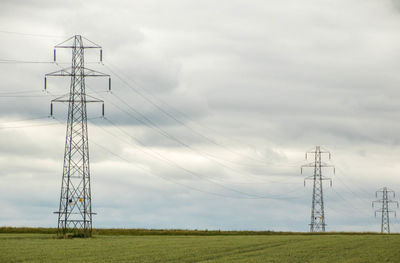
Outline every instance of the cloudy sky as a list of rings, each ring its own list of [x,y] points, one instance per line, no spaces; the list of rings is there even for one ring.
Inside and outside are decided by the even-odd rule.
[[[310,181],[304,188],[303,181],[312,171],[306,170],[300,175],[300,166],[306,163],[304,153],[319,144],[332,153],[332,159],[325,161],[336,166],[336,174],[325,168],[324,175],[333,179],[333,186],[324,185],[327,231],[378,231],[380,222],[371,206],[376,190],[386,186],[400,193],[400,126],[397,121],[400,117],[400,74],[400,0],[354,0],[182,1],[102,1],[2,0],[0,4],[0,70],[1,74],[0,111],[0,225],[55,227],[61,181],[67,105],[54,105],[54,119],[48,118],[51,100],[68,92],[69,78],[52,78],[47,81],[48,92],[43,92],[43,75],[69,65],[71,58],[67,51],[57,53],[58,64],[51,63],[55,45],[74,35],[82,35],[103,47],[103,64],[98,63],[98,53],[88,51],[86,57],[87,67],[109,74],[113,78],[112,93],[107,92],[107,80],[87,80],[87,92],[105,101],[106,119],[101,119],[101,105],[89,105],[89,124],[93,209],[98,214],[94,220],[94,227],[281,230],[309,231],[312,186]],[[393,218],[391,231],[400,232],[400,222]]]

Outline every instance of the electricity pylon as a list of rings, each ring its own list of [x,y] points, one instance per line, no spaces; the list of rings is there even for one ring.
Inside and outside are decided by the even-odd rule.
[[[331,158],[331,154],[327,151],[321,151],[321,146],[316,146],[315,151],[306,152],[305,156],[307,161],[309,153],[314,155],[314,162],[301,166],[301,173],[303,172],[303,168],[314,168],[314,172],[312,176],[306,177],[304,180],[304,187],[306,180],[313,180],[313,187],[312,204],[311,215],[310,232],[325,232],[325,214],[324,209],[323,186],[323,180],[330,180],[330,186],[332,186],[332,180],[323,176],[322,173],[322,167],[333,167],[335,173],[335,167],[326,163],[322,162],[322,154],[329,154],[329,161]]]
[[[397,208],[399,207],[399,203],[396,201],[389,200],[389,195],[392,194],[394,199],[395,197],[395,192],[391,190],[386,187],[383,187],[383,188],[377,191],[376,192],[376,198],[378,198],[378,193],[382,193],[382,198],[372,202],[372,207],[374,207],[374,203],[381,203],[381,205],[380,209],[376,210],[375,213],[375,218],[377,214],[377,213],[381,213],[381,233],[390,233],[390,226],[389,221],[390,213],[394,213],[396,217],[396,212],[392,210],[389,210],[389,207],[390,203],[395,203],[397,204]]]
[[[92,230],[92,217],[93,215],[91,202],[92,200],[90,182],[89,155],[86,102],[102,102],[103,116],[104,114],[104,102],[86,94],[85,85],[85,77],[109,77],[109,90],[111,86],[110,76],[84,67],[84,53],[85,49],[100,49],[100,62],[102,59],[102,50],[100,46],[85,38],[79,35],[75,35],[54,47],[54,61],[56,61],[56,49],[61,48],[72,49],[72,63],[71,67],[62,69],[45,75],[45,91],[47,84],[47,77],[52,76],[57,76],[70,77],[71,79],[69,94],[60,97],[51,101],[51,115],[53,115],[53,102],[59,102],[68,103],[68,113],[63,170],[59,208],[56,214],[58,214],[58,236],[65,236],[69,234],[86,237],[91,236]]]

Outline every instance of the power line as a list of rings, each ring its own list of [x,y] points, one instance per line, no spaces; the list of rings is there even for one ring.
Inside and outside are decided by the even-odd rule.
[[[188,148],[197,154],[199,154],[205,158],[215,162],[224,168],[228,168],[228,169],[238,173],[242,173],[241,172],[237,170],[219,162],[206,156],[203,155],[207,153],[204,153],[195,149],[183,142],[178,139],[174,136],[170,134],[153,122],[141,113],[135,109],[121,98],[113,93],[110,93],[116,97],[123,104],[129,108],[135,113],[142,117],[144,120],[138,118],[130,113],[130,112],[122,108],[117,104],[110,102],[116,108],[123,113],[124,113],[138,121],[140,123],[150,128],[155,130],[162,135],[167,138],[179,143],[180,144],[185,147]],[[146,147],[146,145],[142,142],[138,143],[140,144],[144,147]],[[150,123],[150,125],[145,122],[144,119],[145,120]],[[287,179],[285,179],[281,181],[287,181]],[[128,136],[130,136],[129,134],[125,132]],[[117,127],[120,129],[122,128]],[[137,137],[136,140],[138,140]]]
[[[362,187],[361,188],[360,180],[357,180],[357,187],[353,188],[355,190],[360,190],[360,194],[361,192],[366,195],[370,195],[370,192],[369,192]],[[341,181],[339,177],[342,175],[340,174],[347,175],[346,178],[346,179],[350,179],[353,177],[349,176],[348,175],[348,174],[343,171],[340,167],[336,168],[340,171],[338,179]],[[344,182],[343,183],[344,185]]]
[[[40,95],[0,95],[0,98],[44,98],[44,96]]]
[[[148,173],[148,175],[150,175],[155,176],[167,181],[181,186],[188,189],[200,192],[206,194],[208,194],[216,196],[223,198],[242,199],[250,199],[248,198],[242,198],[229,196],[209,191],[204,190],[176,181],[169,178],[156,173]],[[91,140],[91,142],[104,150],[109,153],[117,157],[123,161],[128,163],[131,164],[131,161],[130,161],[119,155],[111,151],[105,147]],[[138,167],[145,171],[143,167]]]
[[[50,126],[55,125],[55,123],[48,123],[46,124],[37,124],[33,125],[35,124],[26,125],[18,126],[4,127],[0,127],[0,130],[11,129],[29,128],[33,127]]]
[[[130,105],[114,94],[122,103],[131,109],[136,113],[137,113],[145,119],[151,122],[149,126],[147,123],[142,120],[138,118],[116,104],[111,102],[111,104],[122,112],[133,118],[145,126],[155,130],[159,133],[165,137],[174,141],[185,147],[207,159],[214,162],[222,167],[241,174],[242,172],[235,169],[213,159],[210,159],[210,156],[204,156],[208,154],[201,151],[197,150],[193,148],[187,144],[181,141],[174,136],[170,134],[150,120],[145,116],[136,110]],[[145,143],[141,143],[142,144],[145,148]]]
[[[195,176],[201,179],[203,179],[219,186],[226,189],[246,196],[254,198],[267,199],[268,199],[274,196],[263,196],[252,194],[247,193],[227,186],[217,182],[203,175],[196,172],[192,171],[165,157],[155,152],[151,151],[154,154],[149,154],[152,156],[169,164],[170,165],[174,166],[179,169],[183,170],[185,172]],[[118,126],[113,122],[107,118],[105,118],[111,125],[119,130],[127,136],[141,145],[145,147],[145,144],[137,138],[133,136],[126,132]]]
[[[144,115],[135,109],[128,103],[124,101],[124,100],[114,93],[110,93],[115,97],[123,104],[131,110],[136,114],[140,116],[143,119],[140,119],[134,115],[114,103],[110,103],[121,111],[133,118],[142,124],[156,131],[166,138],[167,138],[183,146],[209,160],[224,168],[228,169],[239,174],[243,173],[235,168],[234,168],[215,160],[216,157],[207,153],[208,152],[201,151],[194,148],[169,133],[162,128]],[[248,175],[253,176],[252,173]]]
[[[38,117],[35,117],[23,119],[13,120],[15,121],[10,121],[2,123],[0,123],[1,125],[13,123],[22,122],[31,121],[41,119],[45,119],[50,117],[48,116],[42,116]]]
[[[143,119],[140,119],[128,112],[122,109],[118,106],[117,107],[128,115],[144,125],[156,131],[166,138],[167,138],[177,143],[182,146],[187,148],[192,151],[200,155],[209,160],[214,162],[220,166],[235,172],[240,173],[242,172],[236,169],[229,166],[220,162],[215,159],[216,157],[211,155],[206,152],[198,150],[194,148],[188,144],[182,141],[175,136],[166,131],[158,125],[148,118],[146,116],[135,109],[128,103],[118,96],[113,93],[111,94],[115,97],[126,106],[131,110],[141,117]]]
[[[0,33],[7,34],[19,35],[24,36],[36,37],[53,38],[64,38],[64,36],[56,35],[39,34],[35,33],[28,33],[22,32],[10,31],[0,30]]]
[[[7,64],[54,64],[54,62],[50,61],[35,61],[19,60],[2,59],[0,59],[0,63]]]
[[[0,126],[0,130],[13,129],[19,129],[36,127],[49,126],[53,126],[57,124],[52,122],[50,123],[44,123],[30,124],[18,126]],[[45,119],[45,118],[50,119],[49,115],[44,117],[33,118],[31,119],[21,120],[13,122],[0,123],[0,125],[3,125],[11,123],[22,122],[28,121],[32,120]],[[94,118],[88,118],[88,120],[93,120],[102,117],[96,117]]]
[[[125,131],[117,125],[114,123],[110,124],[113,126],[114,126],[124,134],[126,135],[137,142],[140,145],[145,148],[147,147],[144,142],[140,141],[136,136],[136,138],[132,136],[132,135]],[[111,105],[112,105],[116,108],[121,112],[127,114],[127,115],[132,117],[138,121],[143,124],[147,127],[149,127],[148,125],[141,120],[132,115],[127,111],[111,101],[110,100]],[[277,183],[290,180],[290,179],[285,178],[284,180],[278,180],[280,181],[274,180],[276,181],[270,181],[269,179],[268,183]],[[123,103],[124,104],[129,107],[131,105],[129,105],[121,99]],[[195,151],[197,155],[199,152]],[[108,121],[112,121],[110,120],[106,118]],[[140,115],[144,117],[146,116]],[[150,128],[154,128],[152,127],[150,126]],[[86,88],[90,89],[89,87]],[[135,112],[137,112],[136,109]],[[226,168],[225,165],[224,168]],[[158,154],[160,153],[155,153]]]
[[[5,95],[9,94],[7,95],[18,94],[34,93],[42,93],[42,91],[34,90],[24,90],[20,91],[6,91],[0,92],[0,95]]]
[[[0,59],[0,64],[55,64],[59,65],[64,64],[70,64],[66,62],[42,61],[32,60],[25,60],[7,59]],[[99,62],[89,61],[90,62],[85,62],[85,64],[99,64]]]
[[[352,201],[354,201],[354,199],[348,199],[343,196],[337,191],[333,188],[332,187],[333,192],[341,199],[347,204],[345,205],[350,205],[351,207],[351,209],[356,210],[359,212],[369,216],[369,214],[365,211],[360,209],[356,206],[352,204]]]
[[[137,94],[165,115],[171,119],[182,125],[198,136],[213,144],[222,148],[227,151],[236,155],[250,159],[254,161],[261,162],[265,167],[265,163],[269,161],[264,160],[254,159],[253,157],[239,153],[217,142],[217,140],[211,138],[194,129],[169,112],[165,110],[158,104],[145,95],[137,89],[135,88],[131,85],[112,69],[108,66],[106,66],[109,71],[111,72],[119,79],[128,87]]]
[[[360,197],[358,193],[354,192],[351,187],[350,187],[342,180],[341,180],[339,176],[337,176],[338,174],[337,173],[335,174],[338,181],[344,186],[348,193],[352,194],[355,197],[363,199],[361,198],[363,197]],[[354,201],[358,199],[353,199]]]

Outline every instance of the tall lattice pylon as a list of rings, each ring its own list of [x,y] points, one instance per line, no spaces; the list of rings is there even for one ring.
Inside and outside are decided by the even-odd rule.
[[[313,180],[313,189],[312,202],[311,215],[310,232],[325,232],[326,223],[325,222],[324,200],[323,191],[323,180],[330,180],[330,186],[332,186],[332,180],[323,176],[322,173],[322,168],[327,167],[333,167],[335,173],[335,167],[326,163],[322,162],[322,154],[328,154],[330,161],[331,157],[330,152],[326,151],[321,151],[321,146],[316,146],[315,150],[313,151],[306,152],[306,160],[308,159],[308,155],[310,154],[314,155],[314,162],[301,166],[301,173],[303,172],[303,168],[314,168],[314,174],[304,179],[304,187],[306,180]]]
[[[377,210],[375,212],[375,218],[377,214],[377,213],[381,213],[381,233],[390,233],[390,223],[389,221],[390,213],[394,213],[396,217],[396,212],[392,210],[389,210],[389,206],[392,202],[397,204],[397,209],[399,206],[399,202],[395,201],[389,199],[389,195],[392,195],[394,199],[395,197],[395,192],[391,190],[386,187],[383,187],[383,188],[377,191],[376,192],[376,198],[378,198],[378,193],[382,194],[382,198],[372,202],[372,207],[374,207],[374,203],[380,203],[381,207]]]
[[[66,135],[62,182],[59,206],[58,215],[58,236],[64,236],[71,234],[86,237],[91,236],[92,230],[92,200],[90,182],[89,155],[87,120],[87,112],[86,103],[91,102],[103,102],[86,94],[85,85],[85,77],[111,77],[100,72],[85,68],[84,63],[84,53],[85,49],[100,48],[100,60],[102,60],[102,50],[100,46],[85,38],[79,35],[76,35],[57,45],[54,50],[54,61],[56,61],[56,49],[61,48],[65,48],[72,49],[72,64],[70,68],[66,68],[45,75],[45,88],[46,90],[48,76],[66,76],[71,78],[70,90],[68,94],[52,100],[51,107],[51,115],[53,115],[53,102],[59,102],[68,103],[68,117]],[[103,116],[104,114],[104,103],[103,104]],[[109,86],[111,82],[109,79]]]

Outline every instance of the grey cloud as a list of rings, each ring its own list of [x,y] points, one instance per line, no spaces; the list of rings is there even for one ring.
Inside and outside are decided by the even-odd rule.
[[[391,2],[393,3],[394,7],[398,9],[400,12],[400,1],[396,0],[392,0]]]
[[[367,217],[369,202],[365,191],[371,192],[383,182],[395,186],[399,137],[397,120],[398,76],[397,72],[400,17],[396,9],[399,1],[338,1],[322,4],[318,0],[298,1],[218,1],[174,1],[162,2],[154,1],[118,1],[110,5],[103,1],[75,2],[67,5],[58,1],[19,2],[3,1],[0,20],[6,31],[25,32],[29,35],[0,33],[3,45],[0,58],[7,59],[48,61],[52,59],[53,46],[73,34],[82,34],[104,47],[104,65],[91,63],[87,66],[113,76],[113,94],[105,93],[107,80],[87,80],[88,93],[105,100],[107,117],[127,132],[144,141],[147,147],[143,148],[102,119],[92,120],[89,126],[94,205],[98,211],[95,226],[118,227],[240,229],[308,230],[310,198],[310,187],[304,189],[298,167],[303,161],[304,151],[316,144],[327,145],[334,154],[333,163],[349,173],[334,180],[334,189],[347,200],[356,200],[354,205],[364,212],[347,219],[346,214],[352,210],[331,188],[326,191],[328,223],[330,230],[356,229],[375,230],[376,222]],[[6,212],[0,219],[0,224],[54,226],[55,218],[51,213],[56,208],[61,174],[65,126],[60,125],[55,128],[1,130],[0,153],[2,188],[0,201]],[[67,78],[62,80],[52,79],[47,83],[50,93],[38,98],[1,98],[1,115],[4,120],[48,115],[50,99],[69,91],[69,82]],[[60,69],[55,64],[0,64],[4,91],[42,90],[44,73]],[[170,140],[118,109],[116,105],[130,112],[114,95],[118,96],[166,131],[201,152],[208,152],[217,156],[218,161],[239,171],[233,171]],[[241,199],[241,195],[208,181],[186,173],[142,152],[148,149],[158,151],[180,164],[230,188],[259,195],[281,195],[295,199],[287,200],[278,197],[266,200]],[[141,92],[188,126],[224,147],[212,143],[167,116],[127,87],[109,69],[113,70]],[[55,105],[56,118],[65,121],[66,105]],[[178,183],[236,198],[221,198],[191,189]],[[60,66],[68,66],[71,54],[59,51]],[[99,117],[99,105],[92,105],[88,112],[91,117]],[[88,54],[87,62],[95,62],[97,54]],[[30,36],[29,33],[53,36]],[[354,193],[348,192],[343,180]]]

